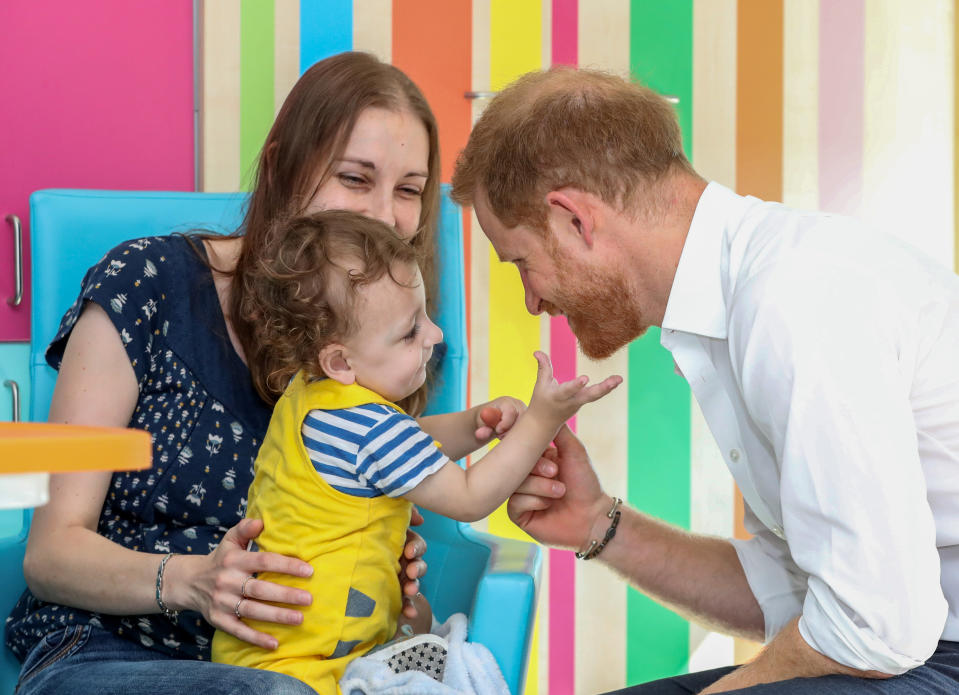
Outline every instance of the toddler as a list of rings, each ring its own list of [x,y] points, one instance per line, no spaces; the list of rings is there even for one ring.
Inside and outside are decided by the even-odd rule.
[[[433,349],[442,339],[442,332],[429,318],[415,250],[383,223],[349,212],[327,211],[296,219],[276,232],[276,250],[264,263],[263,273],[273,305],[262,318],[266,335],[278,335],[271,382],[289,384],[275,406],[268,431],[255,463],[255,477],[249,491],[248,516],[263,519],[264,529],[257,540],[258,550],[300,557],[315,568],[309,578],[260,576],[307,590],[314,598],[300,626],[280,626],[245,620],[255,629],[267,631],[278,639],[278,649],[265,650],[218,630],[213,641],[213,660],[283,672],[303,680],[322,695],[334,693],[348,663],[393,637],[402,608],[398,570],[413,503],[463,522],[482,519],[502,504],[528,475],[559,429],[582,405],[604,396],[622,381],[618,376],[588,387],[585,376],[559,385],[546,355],[536,352],[539,370],[529,407],[524,412],[500,401],[510,433],[480,461],[464,471],[444,451],[462,456],[492,434],[474,409],[437,419],[429,431],[454,445],[446,449],[396,404],[423,385]]]

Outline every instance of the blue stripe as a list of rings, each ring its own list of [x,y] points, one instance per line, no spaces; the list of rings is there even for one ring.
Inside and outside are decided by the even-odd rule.
[[[359,482],[349,471],[330,464],[322,463],[314,459],[310,459],[316,471],[322,475],[340,479],[352,480]],[[331,483],[328,479],[324,477],[325,482]]]
[[[359,446],[364,440],[364,435],[360,434],[341,428],[327,420],[322,420],[312,415],[308,415],[305,419],[305,424],[322,433],[351,443]],[[306,434],[303,438],[306,439]]]
[[[373,413],[378,416],[377,421],[382,420],[382,416],[397,415],[403,416],[395,409],[385,405],[373,403],[358,406],[353,410],[363,410]]]
[[[351,496],[355,496],[369,498],[381,496],[384,495],[379,490],[372,488],[342,488],[327,481],[332,488],[340,492]]]
[[[347,462],[353,459],[353,455],[349,452],[344,451],[325,442],[316,440],[303,435],[304,444],[308,451],[318,453]]]
[[[352,5],[354,0],[300,0],[300,75],[316,62],[332,55],[352,49],[353,19]]]
[[[355,424],[364,427],[369,428],[373,427],[382,420],[382,414],[378,413],[381,417],[372,417],[356,412],[359,408],[343,409],[329,411],[322,411],[331,413],[331,417],[338,418]]]

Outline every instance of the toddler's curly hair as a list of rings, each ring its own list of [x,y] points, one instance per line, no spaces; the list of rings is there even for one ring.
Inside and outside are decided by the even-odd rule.
[[[247,358],[256,389],[265,400],[273,404],[284,391],[291,377],[302,369],[311,377],[325,376],[319,364],[319,351],[332,341],[349,337],[358,327],[356,312],[358,289],[387,275],[400,284],[392,272],[396,265],[416,265],[419,259],[415,248],[400,239],[390,227],[379,221],[346,211],[322,211],[280,223],[272,236],[272,243],[264,249],[252,269],[243,275],[241,315],[253,329],[255,350]]]

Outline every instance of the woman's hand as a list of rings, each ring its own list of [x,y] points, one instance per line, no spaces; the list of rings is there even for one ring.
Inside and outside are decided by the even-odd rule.
[[[563,424],[555,438],[555,449],[548,449],[530,474],[508,501],[507,512],[512,521],[539,542],[552,546],[579,550],[588,542],[593,523],[608,511],[612,499],[604,493],[585,447],[567,426]]]
[[[249,552],[246,547],[263,531],[263,521],[245,518],[228,531],[216,549],[208,555],[177,555],[168,562],[164,578],[164,602],[175,610],[198,610],[210,624],[242,640],[267,649],[275,649],[278,645],[276,638],[248,626],[240,617],[269,622],[296,625],[302,623],[303,613],[297,610],[269,604],[275,603],[296,606],[309,606],[313,598],[308,592],[255,578],[254,573],[271,572],[302,577],[310,576],[313,570],[309,564],[298,559],[267,552]]]
[[[401,583],[403,596],[403,615],[412,620],[418,616],[417,597],[422,597],[419,593],[420,579],[427,572],[427,564],[423,559],[426,549],[426,541],[411,528],[408,528],[404,550],[400,558],[400,569],[399,578]],[[420,525],[425,521],[417,509],[413,506],[411,515],[410,526],[416,526]]]
[[[504,396],[495,399],[481,406],[477,412],[475,436],[477,440],[483,442],[504,436],[513,426],[518,418],[527,408],[526,404],[518,399],[508,396]]]

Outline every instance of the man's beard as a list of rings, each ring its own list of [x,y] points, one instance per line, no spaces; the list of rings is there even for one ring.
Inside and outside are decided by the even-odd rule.
[[[632,301],[624,278],[613,269],[590,269],[571,255],[567,255],[554,248],[551,252],[559,277],[565,278],[565,282],[553,291],[555,303],[544,302],[545,309],[564,313],[584,355],[593,360],[601,360],[609,357],[643,333],[646,329],[639,310]]]

